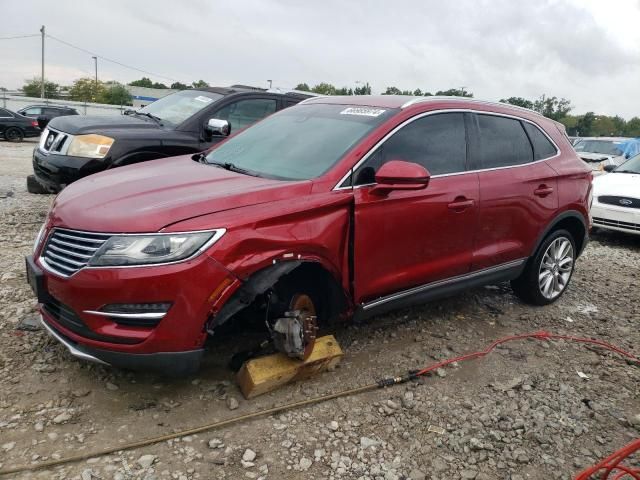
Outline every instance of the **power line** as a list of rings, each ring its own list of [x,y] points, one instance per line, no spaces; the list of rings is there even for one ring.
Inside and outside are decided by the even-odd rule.
[[[39,34],[24,34],[26,35],[21,35],[4,37],[0,37],[0,40],[7,40],[25,38],[34,37],[38,37],[41,35]]]
[[[175,82],[178,82],[178,80],[173,78],[161,75],[131,66],[103,56],[99,55],[94,52],[85,49],[60,39],[46,33],[46,37],[50,38],[58,42],[83,52],[99,58],[105,61],[116,64],[123,67],[143,73],[149,75],[161,78]]]

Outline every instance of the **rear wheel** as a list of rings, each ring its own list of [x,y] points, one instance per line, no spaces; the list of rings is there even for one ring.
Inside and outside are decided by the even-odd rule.
[[[573,274],[576,256],[576,249],[575,242],[571,234],[566,230],[561,229],[553,232],[543,241],[534,257],[530,259],[521,276],[511,282],[514,293],[524,301],[534,305],[547,305],[554,302],[564,294]]]
[[[24,133],[20,128],[16,127],[11,127],[6,130],[4,134],[5,140],[9,141],[10,142],[21,142],[24,138]]]

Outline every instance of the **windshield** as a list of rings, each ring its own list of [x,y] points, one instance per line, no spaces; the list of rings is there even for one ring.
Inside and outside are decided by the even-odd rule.
[[[291,107],[269,117],[245,130],[213,150],[206,157],[207,163],[215,163],[235,167],[263,177],[291,180],[302,180],[318,177],[327,171],[369,132],[396,112],[396,110],[367,107],[352,107],[344,105],[309,104]]]
[[[177,125],[185,121],[199,111],[209,106],[215,101],[222,97],[222,94],[201,91],[197,90],[184,90],[161,98],[139,110],[139,112],[144,114],[148,113],[158,118],[163,122],[168,124]]]
[[[614,172],[627,173],[633,173],[640,174],[640,153],[634,157],[630,159],[615,169]]]
[[[603,140],[582,140],[575,145],[575,151],[578,152],[592,153],[617,156],[622,155],[622,149],[621,147],[623,142],[619,141]]]

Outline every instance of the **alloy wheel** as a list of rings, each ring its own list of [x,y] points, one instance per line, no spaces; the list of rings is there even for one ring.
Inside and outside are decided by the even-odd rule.
[[[555,239],[547,248],[542,258],[539,270],[539,275],[538,279],[540,292],[546,299],[551,300],[559,296],[565,289],[570,279],[574,265],[574,249],[569,239],[562,236]]]

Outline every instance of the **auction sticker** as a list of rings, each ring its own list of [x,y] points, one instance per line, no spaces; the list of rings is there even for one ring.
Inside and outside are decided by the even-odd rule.
[[[212,99],[208,97],[204,96],[198,96],[194,98],[196,99],[195,100],[206,103],[208,103],[212,101]]]
[[[365,116],[376,117],[387,111],[384,109],[365,107],[350,107],[340,112],[340,114]]]

